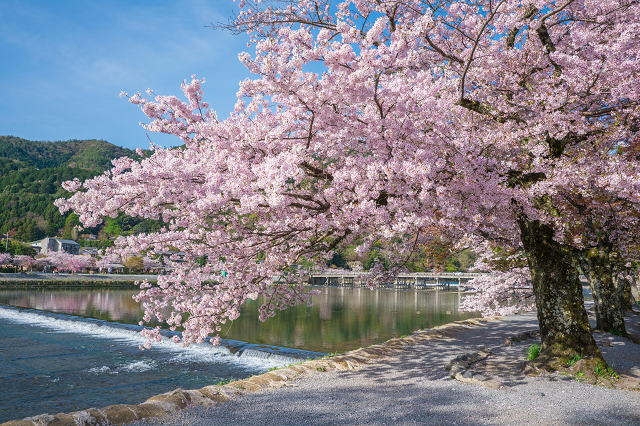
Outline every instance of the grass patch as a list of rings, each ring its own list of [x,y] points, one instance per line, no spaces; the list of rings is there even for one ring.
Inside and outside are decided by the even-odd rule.
[[[583,358],[582,357],[581,355],[575,355],[575,356],[567,361],[567,364],[572,367],[573,366],[579,361]]]
[[[608,366],[600,363],[596,365],[595,370],[595,374],[598,376],[603,377],[607,377],[618,378],[618,376],[614,371],[612,367],[613,366]]]
[[[229,384],[237,380],[234,378],[232,378],[226,381],[220,381],[216,384],[220,386],[221,386]]]
[[[344,354],[344,352],[333,352],[335,353],[331,353],[322,357],[321,359],[326,359],[335,356]]]
[[[296,363],[290,364],[286,364],[280,367],[276,366],[269,368],[268,371],[275,371],[280,369],[302,364],[307,361],[301,361]],[[309,358],[308,356],[307,360],[311,360],[310,356]]]
[[[315,368],[316,371],[320,372],[324,372],[326,371],[326,367],[323,365],[317,365]]]
[[[538,344],[535,343],[533,344],[527,348],[527,355],[526,359],[529,361],[536,359],[540,354],[540,348]]]

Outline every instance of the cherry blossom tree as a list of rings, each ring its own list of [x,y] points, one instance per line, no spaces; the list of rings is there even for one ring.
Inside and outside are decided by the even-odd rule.
[[[390,268],[374,267],[370,285],[397,274],[420,247],[431,241],[427,230],[437,227],[459,238],[471,236],[506,247],[522,247],[530,273],[542,338],[542,356],[550,365],[575,353],[602,359],[590,330],[572,250],[589,246],[582,224],[587,214],[570,202],[578,195],[589,203],[589,213],[606,211],[614,198],[629,210],[600,228],[614,239],[622,257],[631,260],[632,252],[626,249],[638,217],[640,168],[638,158],[611,153],[632,142],[638,127],[640,6],[632,0],[536,0],[524,4],[517,0],[437,1],[343,1],[334,6],[328,0],[241,2],[242,10],[225,28],[251,34],[256,54],[241,53],[238,57],[258,78],[241,82],[235,112],[222,121],[203,99],[202,81],[195,78],[181,86],[187,102],[173,96],[129,97],[151,120],[146,129],[178,136],[185,142],[181,149],[154,148],[153,154],[139,162],[126,158],[115,160],[112,171],[80,184],[77,180],[64,184],[74,197],[56,202],[63,212],[72,208],[85,226],[96,226],[104,216],[116,217],[119,212],[166,222],[161,232],[118,238],[120,251],[132,253],[178,247],[187,261],[171,275],[158,279],[158,288],[142,283],[146,320],[154,316],[184,330],[183,343],[201,342],[238,314],[244,300],[265,296],[260,319],[275,315],[275,310],[310,301],[298,277],[283,285],[271,279],[297,260],[326,256],[361,239],[358,254],[365,254],[377,241],[393,246]],[[197,267],[195,260],[204,256],[217,261],[212,270]],[[173,310],[168,319],[160,313],[169,305]],[[150,339],[160,339],[158,330],[146,333]]]
[[[120,264],[121,260],[120,256],[114,253],[107,253],[95,262],[95,266],[101,270],[108,270]]]
[[[46,272],[48,268],[56,266],[50,257],[45,255],[39,255],[35,260],[37,266],[42,267],[45,272]]]
[[[460,310],[471,311],[478,311],[485,315],[509,315],[524,311],[529,311],[535,309],[535,299],[532,287],[531,274],[528,268],[526,256],[520,247],[507,249],[485,241],[474,246],[478,257],[472,269],[491,273],[473,279],[468,284],[478,292],[465,296],[460,306]]]
[[[13,263],[16,265],[26,269],[31,270],[37,263],[36,259],[34,257],[26,255],[16,255],[13,260]]]
[[[71,255],[63,251],[61,252],[51,252],[47,253],[46,258],[46,263],[57,269],[62,270],[66,270],[64,264],[67,258]]]
[[[50,253],[44,258],[39,260],[40,264],[52,266],[60,270],[75,273],[82,271],[92,265],[93,261],[91,257],[87,256],[73,255],[63,251],[59,252],[54,252]]]
[[[159,259],[154,259],[148,256],[144,256],[142,259],[143,263],[143,268],[145,272],[152,271],[156,271],[163,266]]]
[[[0,253],[0,267],[4,267],[3,266],[12,264],[12,256],[8,253]]]
[[[71,271],[73,273],[77,273],[81,271],[85,271],[88,268],[94,263],[93,259],[89,256],[71,255],[71,257],[66,259],[64,265],[64,269]]]

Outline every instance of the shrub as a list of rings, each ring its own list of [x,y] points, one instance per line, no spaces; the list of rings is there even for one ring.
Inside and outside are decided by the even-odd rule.
[[[537,343],[536,345],[535,343],[528,347],[527,352],[527,360],[530,361],[535,359],[539,356],[540,352],[540,348]]]

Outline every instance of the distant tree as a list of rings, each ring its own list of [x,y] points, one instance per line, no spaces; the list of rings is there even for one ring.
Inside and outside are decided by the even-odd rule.
[[[445,272],[456,272],[460,270],[461,264],[459,260],[455,258],[448,258],[445,265]]]
[[[145,272],[152,271],[156,271],[160,268],[162,267],[162,262],[158,259],[154,259],[148,256],[146,256],[142,258],[143,264],[143,268]]]
[[[144,269],[144,262],[142,257],[136,256],[131,256],[124,264],[124,266],[130,271],[128,272],[133,272],[140,271]]]
[[[48,269],[56,266],[50,257],[45,255],[40,255],[35,258],[35,266],[41,267],[46,273],[47,268]]]
[[[0,267],[5,267],[12,264],[12,256],[8,253],[0,253]]]
[[[93,259],[87,256],[72,255],[65,252],[54,252],[47,256],[50,263],[58,269],[64,271],[69,271],[73,273],[76,273],[85,269],[92,265]]]
[[[95,262],[95,266],[102,271],[115,267],[115,265],[120,264],[121,260],[119,256],[115,254],[106,254],[101,257]]]
[[[27,255],[18,255],[14,257],[13,262],[16,265],[21,267],[22,268],[27,269],[31,271],[33,268],[33,266],[37,264],[36,260],[34,257]]]
[[[334,253],[332,258],[327,262],[327,266],[331,266],[333,265],[339,268],[344,268],[346,263],[346,261],[342,253],[338,252]]]
[[[78,215],[72,213],[67,216],[65,221],[62,238],[67,239],[71,239],[75,240],[78,236],[78,230],[76,227],[80,225],[80,223],[78,219]]]
[[[107,218],[106,225],[104,229],[108,236],[119,236],[122,232],[122,228],[119,216],[115,218]]]
[[[85,270],[93,264],[94,262],[93,258],[86,256],[73,255],[69,258],[67,258],[64,264],[64,269],[71,271],[73,273],[77,273]]]

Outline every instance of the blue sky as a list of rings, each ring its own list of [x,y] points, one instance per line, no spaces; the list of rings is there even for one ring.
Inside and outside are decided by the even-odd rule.
[[[118,96],[122,90],[131,94],[151,88],[156,94],[181,96],[180,83],[194,74],[206,78],[204,97],[221,118],[227,117],[235,104],[239,81],[251,76],[238,60],[238,53],[253,50],[246,47],[247,37],[205,27],[213,23],[227,20],[236,5],[232,0],[186,0],[176,1],[154,0],[72,0],[62,1],[40,0],[0,0],[0,135],[11,135],[34,140],[103,139],[120,146],[131,148],[150,146],[145,131],[139,124],[147,119],[139,109]],[[180,144],[179,140],[165,135],[149,134],[153,141],[163,146]]]

